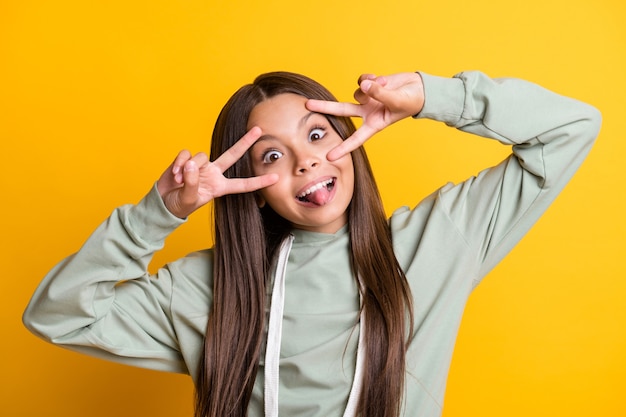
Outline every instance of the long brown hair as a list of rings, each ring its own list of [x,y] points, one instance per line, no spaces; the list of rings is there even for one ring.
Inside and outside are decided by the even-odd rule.
[[[214,201],[215,233],[213,284],[213,301],[208,322],[204,352],[198,372],[196,388],[196,417],[245,417],[259,366],[259,358],[265,322],[266,285],[271,277],[270,264],[281,242],[290,232],[290,224],[267,205],[260,210],[253,193],[222,196]],[[365,335],[366,351],[362,390],[357,414],[364,417],[395,417],[399,415],[404,390],[406,345],[413,320],[410,289],[393,251],[390,231],[379,193],[365,152],[362,147],[352,152],[355,175],[354,194],[348,210],[351,261],[354,277],[360,277],[364,312],[366,316]],[[278,94],[292,93],[311,98],[336,101],[332,94],[318,83],[301,75],[284,72],[274,72],[259,76],[254,82],[239,89],[225,105],[219,116],[213,133],[210,159],[214,160],[246,133],[249,114],[257,104]],[[356,130],[350,118],[326,116],[339,135],[345,139]],[[253,175],[248,154],[225,172],[226,177],[248,177]]]

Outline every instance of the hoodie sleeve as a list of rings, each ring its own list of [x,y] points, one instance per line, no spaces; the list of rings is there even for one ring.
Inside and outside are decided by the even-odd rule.
[[[474,285],[496,265],[524,235],[545,211],[576,171],[588,153],[599,131],[601,120],[600,113],[592,106],[554,93],[532,83],[517,79],[492,79],[479,72],[466,72],[449,79],[423,74],[425,90],[425,106],[417,118],[427,118],[443,122],[462,131],[496,140],[511,147],[513,153],[497,166],[487,169],[457,185],[448,184],[436,193],[441,205],[467,244],[469,250],[478,262],[474,277]]]
[[[62,261],[49,272],[37,288],[23,315],[23,322],[30,331],[47,341],[94,356],[136,366],[173,372],[188,373],[180,352],[170,309],[173,280],[169,268],[163,268],[153,275],[147,272],[148,265],[155,251],[162,248],[165,238],[183,221],[168,213],[155,187],[136,205],[118,207],[107,220],[98,227],[78,252]]]

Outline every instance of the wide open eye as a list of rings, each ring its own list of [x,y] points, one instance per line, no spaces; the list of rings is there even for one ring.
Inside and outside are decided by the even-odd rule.
[[[326,134],[326,132],[325,128],[319,127],[314,127],[309,134],[308,139],[308,140],[312,142],[315,141],[322,139]]]
[[[270,164],[276,161],[282,157],[283,156],[282,152],[281,152],[277,150],[270,150],[263,154],[263,162],[266,164]]]

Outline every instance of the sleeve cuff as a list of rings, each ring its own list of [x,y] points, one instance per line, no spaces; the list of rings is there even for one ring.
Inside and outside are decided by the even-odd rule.
[[[457,77],[451,78],[435,76],[419,72],[423,81],[425,98],[423,110],[413,117],[419,119],[425,118],[443,122],[451,126],[456,125],[460,120],[463,113],[465,97],[465,88],[463,80]]]
[[[160,243],[179,226],[186,222],[186,219],[182,219],[175,216],[166,208],[158,191],[155,183],[147,195],[136,205],[130,208],[126,220],[127,228],[133,231],[136,236],[140,236],[143,241],[154,243]]]

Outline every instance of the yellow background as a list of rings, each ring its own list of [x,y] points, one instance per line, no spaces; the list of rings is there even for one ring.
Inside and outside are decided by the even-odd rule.
[[[300,2],[291,0],[235,1],[5,0],[0,3],[0,164],[2,286],[0,307],[2,320],[0,414],[6,416],[153,416],[192,415],[192,385],[187,377],[131,368],[86,357],[43,343],[22,328],[21,313],[40,278],[61,258],[78,249],[90,232],[117,206],[139,200],[180,149],[206,150],[216,114],[234,90],[261,72],[280,69],[304,73],[323,83],[344,100],[350,100],[358,74],[420,70],[445,77],[466,69],[481,69],[490,75],[525,78],[597,106],[604,114],[604,123],[598,143],[567,189],[516,249],[491,274],[470,299],[452,365],[443,416],[625,416],[626,340],[625,198],[626,7],[621,0],[551,0],[331,1]],[[500,160],[507,152],[505,147],[459,133],[433,122],[407,120],[388,129],[367,145],[389,211],[402,204],[415,205],[420,198],[448,180],[459,181]],[[168,239],[166,249],[155,258],[159,264],[212,244],[206,208]]]

